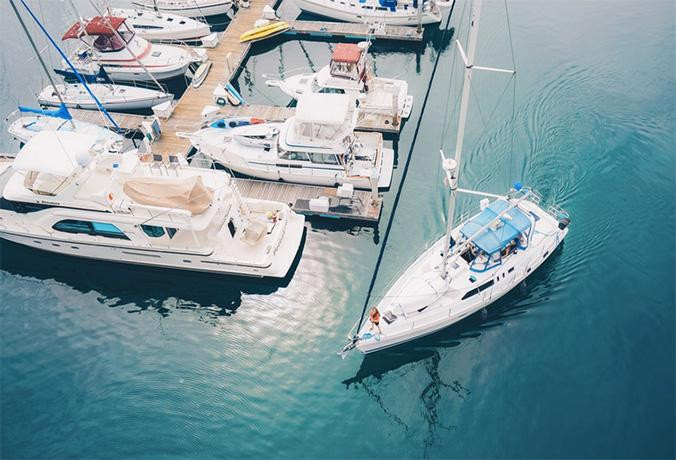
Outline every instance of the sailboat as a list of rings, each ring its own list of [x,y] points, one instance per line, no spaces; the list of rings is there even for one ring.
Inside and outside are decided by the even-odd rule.
[[[8,125],[7,131],[14,139],[22,144],[26,143],[38,133],[47,131],[66,132],[76,132],[93,136],[99,141],[106,141],[115,142],[121,147],[124,139],[121,135],[105,127],[92,123],[73,119],[65,105],[61,105],[57,110],[48,110],[21,106],[6,118]]]
[[[350,0],[346,1],[334,0],[296,0],[296,4],[301,10],[318,15],[346,22],[373,24],[402,25],[415,26],[419,24],[424,25],[437,23],[441,21],[442,15],[440,7],[450,6],[452,2],[432,0]]]
[[[233,0],[135,0],[131,3],[142,8],[171,13],[189,17],[194,17],[199,18],[227,14],[232,8]]]
[[[211,34],[210,26],[206,23],[188,17],[170,13],[139,8],[114,8],[109,10],[111,16],[126,18],[127,24],[131,25],[138,36],[152,42],[155,41],[168,41],[195,42]]]
[[[368,320],[362,320],[357,334],[352,337],[344,352],[355,347],[363,353],[371,353],[416,339],[440,330],[463,319],[496,301],[524,280],[551,256],[567,235],[571,217],[556,205],[546,209],[541,206],[541,198],[535,191],[518,183],[506,194],[500,195],[459,188],[458,183],[473,72],[481,70],[514,73],[505,70],[475,65],[475,56],[482,0],[473,0],[467,54],[457,39],[456,43],[464,62],[465,70],[454,158],[446,158],[441,151],[442,166],[450,189],[446,234],[423,252],[388,289],[380,301],[370,308]],[[457,195],[461,193],[481,197],[479,211],[474,215],[454,226]]]
[[[112,111],[123,111],[148,109],[161,103],[173,100],[173,95],[167,92],[145,88],[113,84],[89,83],[89,88],[105,109]],[[98,109],[97,103],[82,84],[77,83],[59,84],[55,87],[48,85],[38,94],[38,102],[42,105],[59,107],[62,100],[68,108],[94,110]]]
[[[8,131],[13,138],[23,144],[27,142],[35,135],[43,131],[78,132],[91,135],[98,141],[114,144],[118,150],[123,147],[122,142],[124,137],[112,131],[98,125],[73,119],[61,94],[57,91],[54,95],[59,102],[57,110],[50,110],[34,108],[21,106],[6,118],[5,122],[9,124]],[[43,59],[16,6],[14,0],[10,0],[10,4],[46,76],[49,80],[52,88],[58,88]],[[119,131],[119,127],[106,110],[80,75],[73,69],[76,75],[80,80],[83,88],[97,107],[110,123],[110,126]],[[49,41],[65,59],[64,54],[41,23],[35,16],[23,0],[20,1]],[[27,113],[31,115],[23,115]]]

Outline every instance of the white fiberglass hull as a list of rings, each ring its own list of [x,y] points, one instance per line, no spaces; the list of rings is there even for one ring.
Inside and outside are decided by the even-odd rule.
[[[429,287],[435,285],[428,276],[442,260],[441,254],[446,237],[441,238],[415,260],[396,281],[376,306],[381,313],[392,311],[398,316],[393,323],[389,325],[382,317],[380,322],[381,334],[366,320],[359,333],[359,337],[372,336],[365,340],[359,339],[356,346],[361,352],[367,354],[414,340],[441,330],[469,316],[496,301],[517,286],[531,274],[546,260],[551,256],[567,234],[569,228],[559,229],[556,220],[541,209],[529,202],[527,206],[539,214],[541,221],[545,219],[550,221],[546,227],[551,232],[546,236],[541,235],[526,249],[514,254],[509,262],[483,273],[466,271],[457,276],[473,275],[476,279],[469,289],[478,287],[488,282],[492,286],[462,301],[462,296],[468,290],[466,286],[458,290],[451,288],[436,295]],[[427,278],[424,284],[429,292],[419,295],[428,301],[420,300],[419,311],[409,311],[410,316],[395,310],[405,308],[400,305],[416,301],[416,295],[406,291],[406,286],[416,280],[422,280]]]
[[[22,116],[10,124],[8,131],[13,138],[22,143],[26,143],[35,135],[40,132],[46,131],[76,132],[81,134],[94,135],[102,141],[122,141],[123,137],[106,128],[94,124],[76,120],[71,121],[47,116]]]
[[[155,90],[117,85],[111,85],[91,83],[87,85],[106,110],[116,111],[137,110],[149,109],[156,105],[173,99],[173,95]],[[67,84],[56,86],[67,107],[79,109],[98,110],[97,104],[81,84]],[[60,106],[60,100],[50,84],[38,95],[39,104],[51,106]]]
[[[175,269],[216,273],[228,275],[278,278],[286,276],[296,256],[303,235],[304,219],[302,215],[292,214],[288,221],[283,247],[279,248],[275,258],[268,264],[257,264],[246,262],[217,260],[207,254],[196,254],[187,252],[154,250],[142,247],[123,247],[110,244],[78,241],[56,238],[50,235],[30,235],[8,230],[0,214],[0,238],[37,249],[65,255],[112,262]]]
[[[340,2],[329,0],[295,0],[297,5],[301,10],[341,21],[359,23],[379,23],[393,25],[418,26],[419,21],[418,14],[416,9],[410,8],[407,10],[399,9],[395,12],[370,9],[364,9],[361,3],[356,2],[347,4],[349,2]],[[429,10],[423,12],[420,21],[423,25],[438,23],[442,20],[438,7],[434,7]]]
[[[159,10],[165,12],[191,17],[204,17],[227,14],[232,8],[232,0],[157,0],[156,4]],[[131,3],[146,9],[155,9],[155,3],[151,0],[136,0]]]
[[[275,181],[280,181],[300,184],[332,187],[348,183],[359,189],[371,189],[369,178],[361,176],[346,176],[342,168],[333,169],[305,167],[301,168],[289,167],[273,167],[269,165],[248,162],[237,156],[226,154],[212,156],[217,162],[226,167],[241,174],[260,179]],[[379,173],[378,188],[386,188],[390,186],[393,170],[394,151],[390,149],[383,149],[382,161]]]
[[[186,17],[175,14],[163,12],[158,13],[147,9],[127,9],[119,8],[112,10],[112,15],[116,17],[123,17],[127,18],[127,23],[133,27],[137,35],[147,40],[152,41],[172,40],[179,41],[194,41],[202,38],[210,34],[210,28],[208,24]]]

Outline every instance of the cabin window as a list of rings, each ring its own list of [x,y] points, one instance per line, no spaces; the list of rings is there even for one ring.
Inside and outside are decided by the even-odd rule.
[[[93,234],[95,235],[113,238],[129,239],[118,227],[114,225],[109,223],[91,222],[93,230]]]
[[[337,165],[339,164],[338,160],[334,154],[310,153],[310,156],[313,163],[322,164]]]
[[[479,293],[478,288],[474,288],[476,289],[473,289],[464,294],[461,300],[465,300]]]
[[[493,286],[494,282],[495,281],[491,280],[487,282],[476,288],[472,289],[463,295],[463,296],[461,300],[465,300]]]
[[[143,230],[146,235],[152,238],[157,238],[161,237],[165,235],[165,232],[163,228],[158,226],[145,225],[141,225],[142,230]]]
[[[232,219],[230,219],[227,226],[228,226],[228,229],[232,237],[234,237],[236,233],[236,227]]]
[[[343,89],[339,88],[324,87],[324,88],[319,89],[318,93],[325,94],[345,94],[345,92]]]
[[[109,238],[125,239],[130,240],[117,226],[109,223],[95,222],[91,222],[68,219],[60,221],[53,225],[53,229],[66,233],[81,234],[88,234],[94,236],[101,236]]]
[[[167,226],[166,231],[170,239],[173,238],[176,233],[177,233],[177,229],[168,227]]]
[[[34,203],[30,203],[20,202],[8,200],[4,198],[0,198],[0,209],[12,211],[18,213],[23,214],[40,211],[44,209],[51,208],[55,206],[50,205]]]
[[[307,153],[303,152],[288,152],[281,157],[283,159],[295,161],[309,161],[310,159],[309,155]]]
[[[494,282],[495,281],[491,280],[477,288],[479,292],[483,291],[493,286]]]

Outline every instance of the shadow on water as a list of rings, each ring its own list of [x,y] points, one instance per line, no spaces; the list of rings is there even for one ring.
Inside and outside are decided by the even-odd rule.
[[[100,294],[100,300],[111,307],[132,304],[139,308],[135,312],[152,309],[167,317],[171,312],[164,301],[170,298],[179,299],[178,306],[171,308],[205,310],[212,316],[231,316],[242,303],[242,294],[255,294],[268,295],[288,285],[297,268],[305,245],[306,233],[304,233],[299,250],[286,277],[281,279],[257,278],[180,270],[93,260],[42,251],[0,239],[0,269],[15,275],[46,281],[53,280],[71,287],[82,293],[94,291]]]
[[[455,393],[458,398],[463,400],[471,394],[471,390],[466,388],[457,378],[449,382],[442,379],[439,373],[442,350],[455,348],[465,340],[480,337],[484,331],[503,325],[505,321],[525,313],[528,308],[548,299],[551,286],[551,278],[563,250],[562,243],[553,255],[546,261],[524,282],[514,288],[510,292],[486,309],[481,310],[459,322],[433,334],[405,344],[373,354],[365,356],[356,374],[352,377],[341,382],[347,387],[361,387],[391,420],[402,427],[407,434],[411,429],[396,413],[396,401],[386,398],[384,382],[387,374],[401,369],[396,378],[401,381],[405,374],[413,374],[423,368],[429,380],[419,395],[424,418],[427,423],[427,434],[424,440],[424,456],[427,457],[427,449],[434,445],[438,429],[451,430],[456,427],[442,424],[439,418],[438,405],[448,391]],[[545,292],[536,293],[536,287],[545,287]]]

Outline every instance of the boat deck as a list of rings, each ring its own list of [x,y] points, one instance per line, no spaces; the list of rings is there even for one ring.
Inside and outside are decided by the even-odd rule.
[[[135,114],[127,114],[123,113],[109,112],[110,115],[120,128],[127,134],[134,134],[142,132],[142,122],[152,122],[154,117]],[[101,113],[97,110],[68,109],[72,117],[76,120],[95,124],[106,127],[111,128],[109,120]]]
[[[336,37],[341,37],[349,39],[382,39],[406,41],[422,41],[423,36],[422,32],[418,32],[416,27],[403,26],[381,25],[374,26],[366,24],[334,22],[314,21],[299,21],[285,21],[292,27],[284,34],[291,35],[307,35],[313,37],[321,37],[325,38]]]

